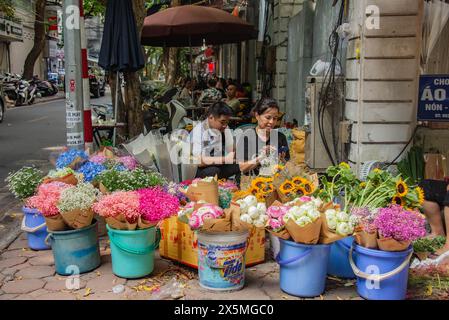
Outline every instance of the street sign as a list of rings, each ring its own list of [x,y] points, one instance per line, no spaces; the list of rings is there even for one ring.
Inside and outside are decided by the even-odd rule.
[[[422,75],[420,78],[418,105],[418,120],[427,121],[449,121],[449,75]]]

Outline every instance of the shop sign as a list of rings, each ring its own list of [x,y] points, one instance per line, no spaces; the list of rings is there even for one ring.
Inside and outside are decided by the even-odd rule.
[[[427,121],[449,121],[449,75],[422,75],[420,78],[418,104],[418,120]]]
[[[78,132],[74,133],[67,133],[67,146],[76,146],[84,144],[84,140],[83,133],[81,132]]]

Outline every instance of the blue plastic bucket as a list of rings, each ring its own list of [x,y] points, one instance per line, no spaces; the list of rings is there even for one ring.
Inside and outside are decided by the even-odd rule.
[[[349,258],[351,266],[357,277],[357,292],[363,298],[371,300],[404,300],[406,296],[408,280],[408,273],[410,261],[413,253],[413,246],[404,251],[396,252],[390,252],[365,248],[354,243],[350,251]]]
[[[36,209],[21,207],[24,214],[21,227],[22,230],[27,233],[28,245],[30,249],[37,250],[47,250],[51,248],[48,244],[46,244],[45,240],[48,235],[45,219],[41,213]]]
[[[154,270],[154,250],[159,245],[160,237],[156,237],[157,232],[155,227],[151,227],[147,229],[137,230],[118,230],[110,228],[107,224],[107,228],[110,241],[113,273],[120,277],[130,279],[140,278],[148,275]]]
[[[341,278],[351,279],[355,279],[356,277],[350,265],[349,260],[349,252],[352,244],[355,239],[351,236],[332,243],[330,250],[329,262],[328,267],[328,274],[334,276]]]
[[[241,232],[212,233],[198,232],[198,263],[199,283],[201,287],[211,290],[218,291],[225,291],[238,290],[244,287],[245,273],[245,256],[248,238],[248,230]]]
[[[60,231],[53,231],[48,235],[47,239],[50,239],[51,245],[53,252],[56,272],[60,275],[69,275],[89,272],[97,268],[100,264],[100,255],[97,231],[97,221],[94,219],[94,223],[87,227],[78,230]]]
[[[286,240],[280,239],[280,251],[276,259],[277,262],[280,266],[280,286],[281,290],[291,295],[301,297],[315,297],[321,295],[325,289],[328,262],[330,249],[330,245],[309,245],[301,244]]]

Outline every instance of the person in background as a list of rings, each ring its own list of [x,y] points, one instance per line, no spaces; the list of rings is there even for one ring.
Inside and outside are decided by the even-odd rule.
[[[208,102],[216,102],[221,100],[222,96],[220,92],[220,91],[215,88],[217,82],[213,79],[209,79],[208,84],[208,88],[202,92],[201,96],[198,100],[199,103]]]
[[[249,129],[237,137],[237,163],[239,163],[240,169],[243,174],[253,171],[258,176],[261,165],[261,161],[271,154],[275,152],[281,161],[288,161],[290,158],[288,143],[285,135],[275,129],[276,124],[279,116],[279,107],[275,99],[264,98],[256,104],[253,110],[254,115],[257,120],[257,126],[253,129]]]
[[[229,119],[232,114],[230,107],[223,102],[215,102],[208,110],[206,119],[195,126],[191,134],[191,138],[193,146],[192,150],[193,156],[197,159],[198,167],[196,177],[201,178],[217,175],[219,179],[226,179],[240,173],[239,165],[235,164],[235,156],[233,135],[231,131],[228,127]]]
[[[445,181],[425,179],[418,185],[424,190],[424,201],[423,205],[424,213],[430,225],[431,231],[429,238],[434,238],[438,236],[446,236],[446,242],[443,247],[435,252],[431,257],[435,258],[449,251],[449,239],[447,230],[449,226],[449,183]],[[443,209],[444,223],[441,212]],[[447,227],[445,231],[444,225]]]
[[[245,90],[242,85],[238,84],[237,87],[236,98],[243,98],[247,96],[247,94]]]
[[[233,109],[234,115],[238,115],[237,114],[240,110],[240,103],[239,99],[236,98],[237,88],[237,86],[236,85],[231,83],[231,84],[228,85],[226,92],[226,97],[223,101]]]
[[[216,89],[220,91],[222,95],[222,98],[225,98],[226,96],[225,87],[226,89],[226,83],[225,79],[221,78],[218,78],[216,86]]]
[[[191,78],[189,77],[187,77],[184,81],[181,91],[178,97],[179,100],[191,100],[192,94],[193,82]]]

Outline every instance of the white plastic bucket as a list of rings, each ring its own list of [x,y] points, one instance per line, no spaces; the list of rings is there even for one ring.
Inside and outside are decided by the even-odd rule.
[[[280,242],[279,238],[270,233],[269,234],[270,244],[271,254],[273,259],[275,259],[278,255],[280,251]]]
[[[223,291],[238,290],[244,287],[245,271],[245,256],[249,234],[246,230],[242,232],[232,232],[214,233],[198,232],[198,267],[200,286],[207,289],[217,291]]]

